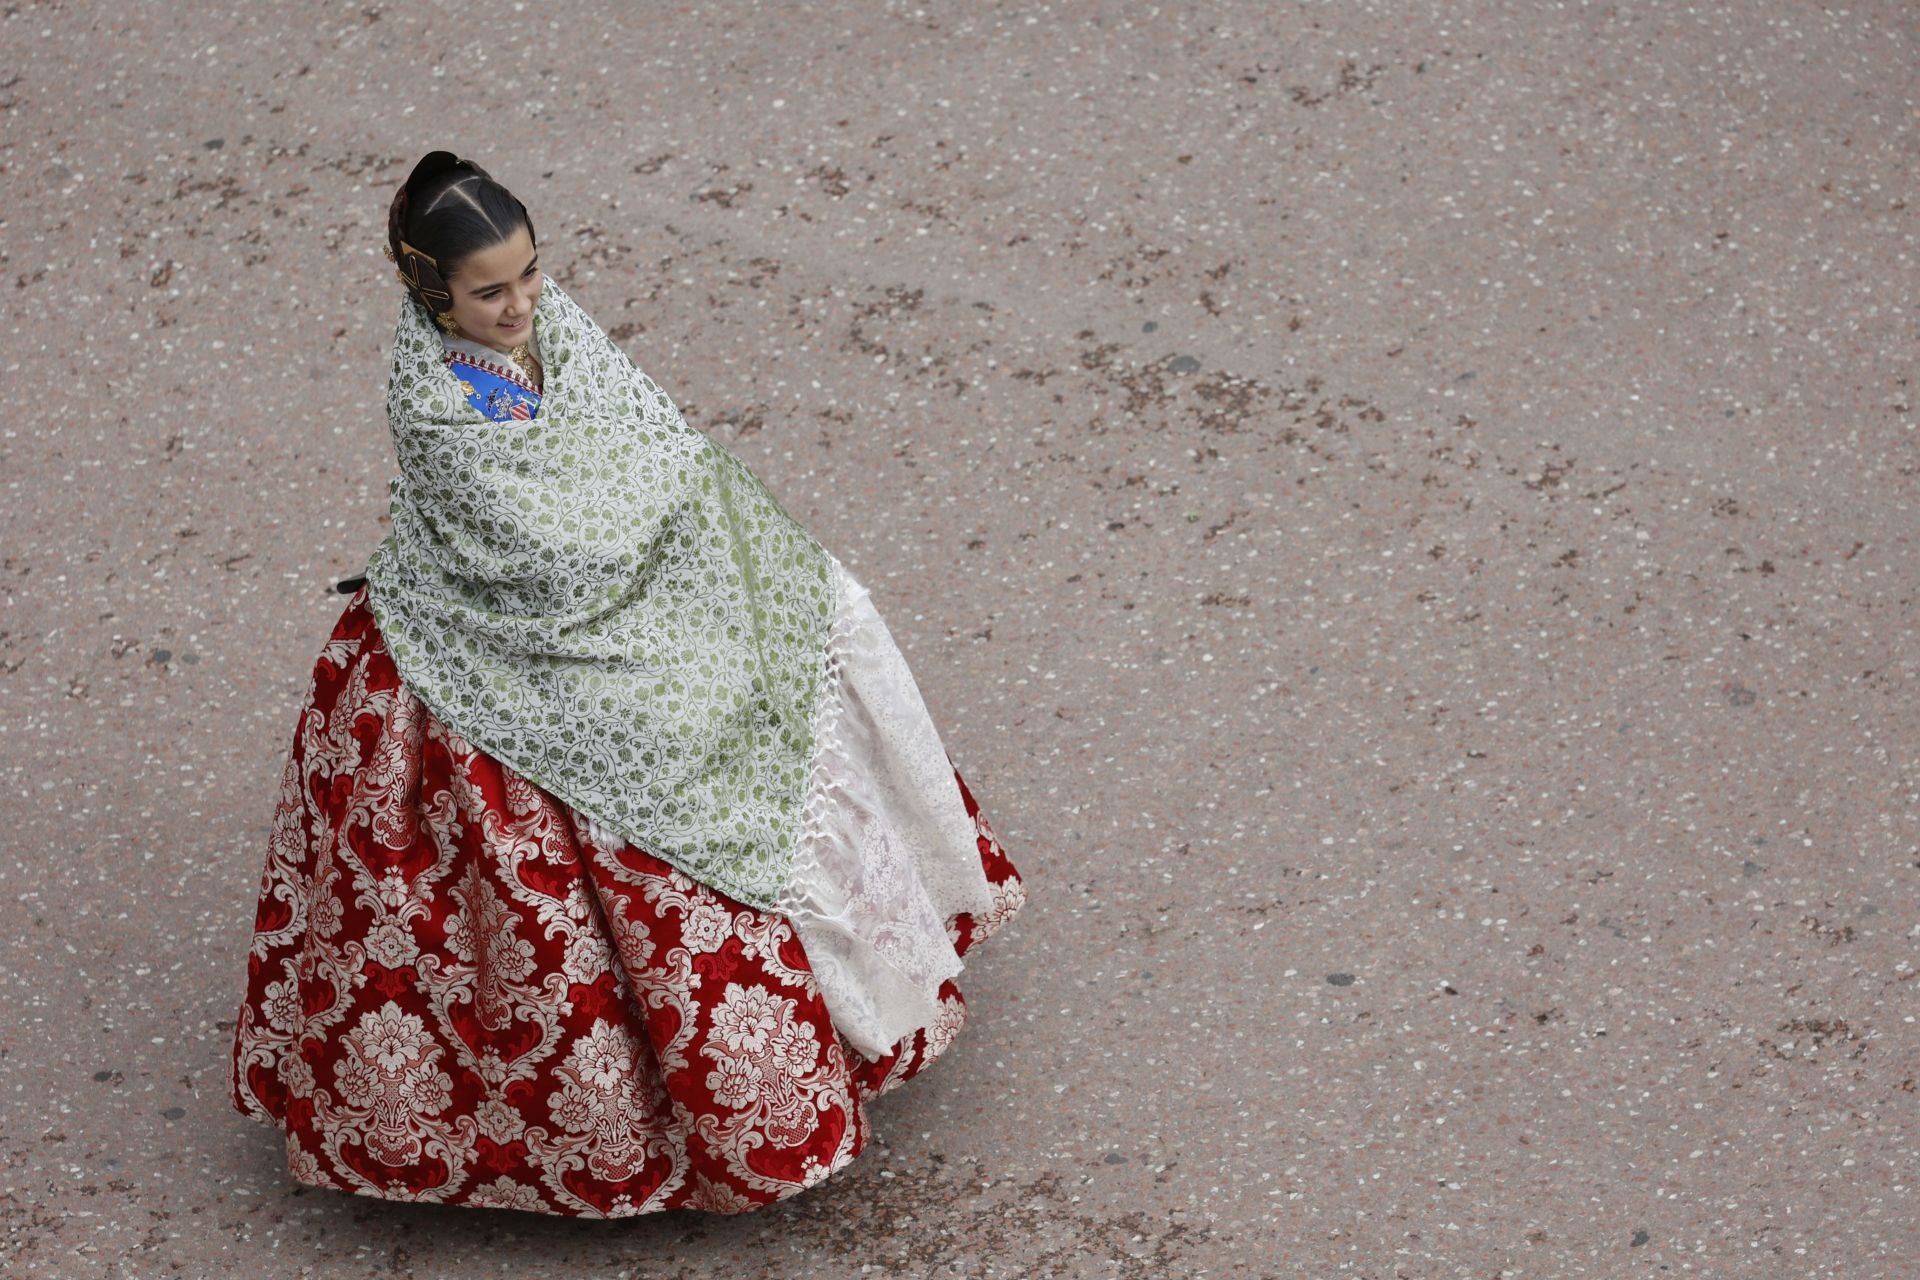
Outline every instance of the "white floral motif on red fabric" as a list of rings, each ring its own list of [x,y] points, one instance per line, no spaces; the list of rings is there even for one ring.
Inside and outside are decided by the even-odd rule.
[[[349,604],[316,666],[311,702],[300,717],[270,838],[232,1061],[233,1105],[284,1132],[289,1173],[301,1182],[379,1197],[611,1218],[680,1207],[739,1214],[794,1194],[845,1166],[869,1140],[864,1103],[918,1074],[951,1044],[967,1013],[952,981],[942,984],[939,1018],[874,1061],[854,1053],[836,1032],[790,920],[731,900],[628,843],[596,839],[589,823],[448,730],[401,684],[361,595]],[[1007,920],[1025,897],[1020,880],[956,772],[994,898],[988,912],[949,918],[944,929],[962,954]]]

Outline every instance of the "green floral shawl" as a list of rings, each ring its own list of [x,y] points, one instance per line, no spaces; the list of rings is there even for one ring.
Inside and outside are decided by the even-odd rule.
[[[368,563],[370,603],[403,681],[450,728],[578,811],[706,884],[760,909],[773,909],[801,830],[833,602],[830,559],[741,462],[686,422],[669,396],[632,362],[556,283],[547,280],[533,314],[545,375],[538,414],[521,422],[492,422],[470,405],[444,360],[440,336],[417,301],[403,297],[393,348],[387,412],[401,473],[391,484],[393,530]]]

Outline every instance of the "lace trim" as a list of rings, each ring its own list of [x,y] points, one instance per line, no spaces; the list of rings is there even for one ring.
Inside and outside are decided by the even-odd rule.
[[[516,366],[511,369],[491,364],[469,355],[449,351],[443,358],[449,366],[463,364],[480,371],[492,374],[535,395],[541,394],[541,389],[534,386],[526,374]]]
[[[805,948],[835,1026],[858,1051],[876,1060],[912,1030],[935,1025],[943,1014],[938,988],[964,968],[945,923],[958,913],[985,914],[996,904],[979,855],[976,826],[966,811],[951,764],[905,661],[865,590],[836,559],[830,559],[835,603],[815,724],[815,753],[792,865],[777,902]]]

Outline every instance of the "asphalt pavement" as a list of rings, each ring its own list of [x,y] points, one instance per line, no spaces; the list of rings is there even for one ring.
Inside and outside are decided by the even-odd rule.
[[[1911,1278],[1920,1244],[1920,682],[1915,183],[1920,12],[1900,0],[1747,3],[213,4],[9,4],[0,33],[0,1270],[10,1277],[649,1277]],[[388,199],[421,153],[441,146],[478,159],[529,204],[547,271],[869,586],[1031,898],[960,976],[971,1021],[938,1065],[872,1108],[877,1144],[827,1183],[761,1213],[595,1222],[382,1202],[297,1187],[273,1134],[229,1109],[225,1061],[280,769],[313,662],[386,515],[385,353],[401,294],[382,251]]]

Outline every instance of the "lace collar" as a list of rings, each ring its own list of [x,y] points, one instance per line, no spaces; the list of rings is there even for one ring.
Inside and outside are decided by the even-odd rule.
[[[506,353],[489,346],[455,335],[442,332],[441,337],[446,350],[460,357],[531,391],[538,391],[527,371],[523,369]],[[526,345],[529,352],[543,367],[537,324]]]

